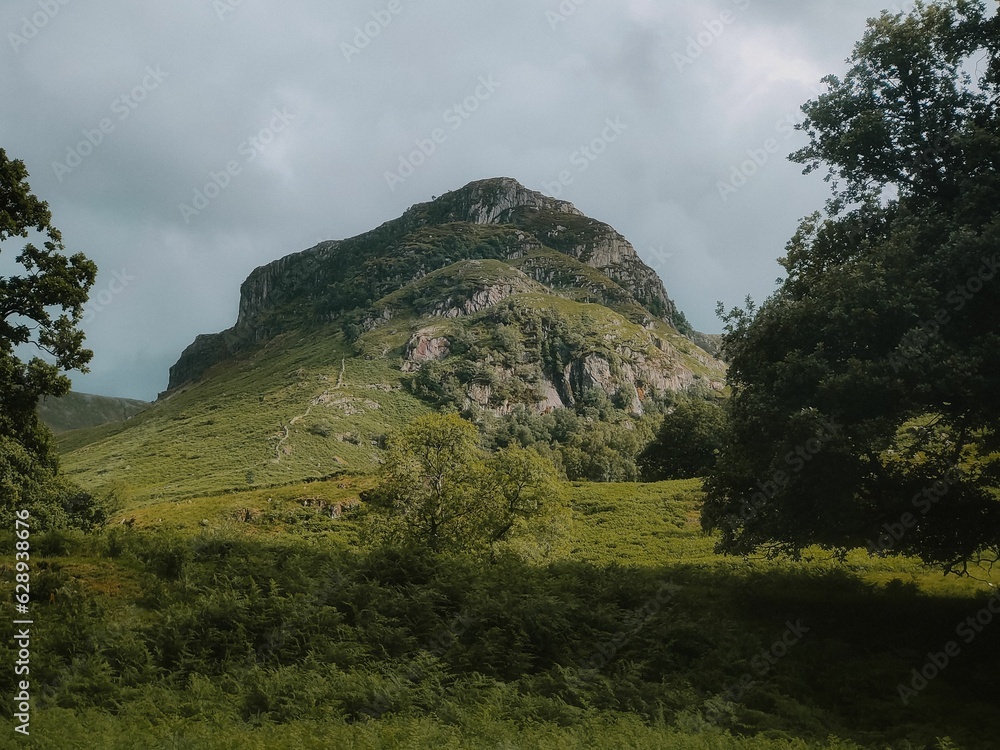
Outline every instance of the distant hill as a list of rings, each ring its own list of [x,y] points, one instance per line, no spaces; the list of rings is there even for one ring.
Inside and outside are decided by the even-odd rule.
[[[65,396],[57,398],[44,397],[40,403],[37,410],[40,418],[53,432],[58,433],[112,423],[122,422],[148,408],[152,404],[139,400],[118,398],[75,392],[71,392]]]
[[[435,407],[458,409],[473,418],[502,417],[523,408],[540,414],[581,405],[598,390],[614,403],[623,419],[639,416],[665,394],[695,388],[707,393],[724,389],[725,365],[698,343],[711,344],[690,328],[657,276],[622,235],[568,203],[529,190],[508,177],[478,181],[407,210],[402,216],[354,238],[326,242],[255,269],[242,285],[238,319],[230,330],[198,336],[170,370],[169,386],[152,408],[126,423],[73,434],[61,440],[66,469],[90,487],[119,477],[144,497],[176,497],[327,476],[338,471],[367,472],[378,466],[385,434]]]

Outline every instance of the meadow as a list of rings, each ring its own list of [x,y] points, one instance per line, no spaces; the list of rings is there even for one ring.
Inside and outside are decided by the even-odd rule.
[[[560,512],[545,528],[485,555],[431,555],[420,550],[383,548],[371,541],[372,515],[351,503],[374,480],[346,474],[335,479],[135,504],[95,535],[56,530],[33,538],[33,685],[37,686],[30,738],[16,746],[43,748],[568,748],[813,749],[976,750],[997,747],[994,723],[1000,659],[996,634],[987,626],[967,645],[955,628],[983,608],[997,579],[947,578],[913,560],[870,558],[860,550],[841,563],[817,549],[797,561],[720,557],[699,525],[700,480],[636,484],[563,483]],[[898,689],[951,639],[959,641],[962,652],[904,704]],[[4,692],[13,689],[10,673],[2,675]],[[3,541],[8,561],[13,539]]]

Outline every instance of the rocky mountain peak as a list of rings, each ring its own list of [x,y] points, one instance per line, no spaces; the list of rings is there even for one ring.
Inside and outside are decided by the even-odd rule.
[[[471,315],[496,306],[509,297],[533,293],[606,306],[641,327],[660,320],[688,337],[694,333],[669,297],[657,273],[644,263],[626,238],[604,222],[588,217],[570,203],[529,189],[510,177],[473,181],[463,187],[409,208],[402,216],[356,237],[320,243],[311,249],[285,256],[254,270],[243,283],[237,323],[225,332],[197,337],[171,370],[168,391],[201,377],[210,367],[236,354],[256,348],[284,332],[339,321],[346,330],[368,330],[386,320]]]
[[[406,214],[429,212],[439,221],[462,221],[478,224],[501,224],[512,223],[517,209],[536,211],[545,210],[579,216],[584,216],[573,204],[547,196],[539,192],[530,190],[513,178],[502,177],[474,181],[457,190],[445,194],[428,203],[420,204],[411,208]]]

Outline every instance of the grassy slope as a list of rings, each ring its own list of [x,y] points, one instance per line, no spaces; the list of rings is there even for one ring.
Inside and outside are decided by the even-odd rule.
[[[347,471],[370,471],[375,465],[377,450],[371,441],[428,409],[400,387],[400,372],[384,359],[355,358],[337,328],[332,327],[305,334],[294,332],[277,337],[258,352],[215,367],[204,380],[170,397],[124,424],[72,432],[60,437],[64,472],[90,490],[116,488],[128,499],[146,502],[285,483]],[[315,434],[317,426],[328,435]]]
[[[38,407],[38,415],[44,423],[57,433],[123,421],[148,408],[150,404],[140,400],[110,397],[74,392],[58,398],[43,398]]]
[[[566,484],[564,493],[571,516],[563,540],[533,565],[553,581],[613,581],[620,570],[627,627],[629,611],[642,612],[643,596],[628,592],[624,580],[666,581],[681,587],[667,617],[673,622],[671,642],[650,641],[641,626],[626,639],[606,670],[617,673],[639,655],[664,648],[676,659],[677,676],[686,675],[700,693],[717,695],[744,675],[753,676],[753,691],[740,699],[758,715],[757,731],[774,726],[756,738],[731,738],[703,725],[703,697],[664,726],[649,726],[627,713],[556,723],[512,723],[501,706],[456,723],[432,715],[390,716],[378,722],[347,726],[336,720],[257,727],[229,718],[200,719],[204,705],[226,705],[225,696],[207,683],[181,707],[175,693],[164,693],[163,717],[145,727],[143,735],[200,747],[324,747],[324,742],[353,747],[461,747],[642,748],[673,747],[709,750],[824,747],[893,749],[936,747],[935,738],[949,735],[959,744],[939,747],[972,750],[994,747],[992,729],[981,720],[995,710],[996,669],[1000,661],[995,639],[984,634],[908,707],[900,703],[895,686],[954,635],[955,624],[982,607],[989,588],[979,581],[948,579],[909,560],[871,560],[859,552],[841,566],[817,553],[799,562],[746,560],[718,557],[698,527],[699,481],[692,480],[644,485]],[[332,480],[236,494],[197,497],[126,509],[137,530],[177,532],[203,545],[225,538],[246,538],[277,554],[303,549],[359,549],[357,514],[334,520],[315,508],[316,498],[330,502],[353,499],[372,479],[346,476]],[[34,566],[60,568],[77,582],[60,590],[85,591],[120,627],[147,617],[142,580],[147,580],[127,558],[107,559],[80,550],[59,556],[43,540]],[[35,718],[36,747],[87,747],[99,737],[103,747],[130,747],[128,735],[146,720],[143,711],[125,705],[118,718],[99,712],[45,711]],[[810,632],[762,676],[755,670],[753,658],[781,638],[788,621],[804,623]],[[79,744],[44,744],[64,739],[79,731]],[[248,508],[252,522],[236,520]],[[43,610],[37,629],[46,628]]]
[[[115,489],[124,499],[146,502],[278,485],[345,472],[368,472],[377,465],[378,450],[372,442],[430,409],[406,390],[400,368],[402,352],[413,331],[430,325],[446,331],[460,326],[475,332],[478,338],[490,338],[493,307],[474,315],[455,319],[416,317],[405,312],[365,334],[358,343],[359,352],[346,343],[339,326],[281,334],[261,349],[215,366],[203,379],[123,423],[70,432],[59,436],[65,474],[93,492]],[[577,336],[614,359],[614,346],[626,346],[652,359],[666,356],[650,347],[648,334],[643,328],[605,306],[535,292],[512,295],[507,303],[526,309],[558,315]],[[655,323],[651,331],[675,348],[677,360],[705,379],[718,379],[721,374],[699,361],[700,349],[665,323]],[[494,262],[455,265],[450,271],[474,269],[477,276],[505,265]]]

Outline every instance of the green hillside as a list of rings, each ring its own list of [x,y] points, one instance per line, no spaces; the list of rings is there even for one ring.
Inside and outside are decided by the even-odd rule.
[[[441,402],[460,408],[465,387],[472,383],[491,384],[493,403],[526,389],[530,401],[543,377],[542,345],[521,330],[540,320],[557,331],[550,339],[565,344],[548,348],[549,356],[561,356],[560,367],[594,352],[619,365],[626,361],[616,350],[641,351],[652,361],[663,357],[665,371],[670,365],[666,354],[650,344],[650,333],[690,360],[693,376],[707,384],[717,371],[709,359],[704,366],[692,357],[697,347],[664,323],[648,331],[603,306],[525,293],[508,298],[505,305],[458,319],[398,317],[348,343],[337,325],[280,335],[258,351],[239,355],[215,366],[202,380],[178,390],[127,422],[65,434],[60,440],[64,473],[91,491],[114,489],[133,499],[181,498],[200,493],[229,491],[280,484],[344,472],[366,472],[375,468],[384,436]],[[441,361],[439,369],[405,372],[407,345],[416,330],[465,342],[468,351]],[[494,341],[500,315],[511,335],[504,346]],[[525,351],[536,347],[538,357],[508,352],[503,346]]]
[[[61,397],[55,398],[47,397],[42,399],[38,406],[39,417],[52,431],[58,433],[124,421],[144,410],[151,405],[147,402],[131,399],[109,397],[76,392],[72,392]]]
[[[239,318],[231,330],[197,337],[171,369],[170,387],[153,406],[125,423],[78,431],[62,437],[63,471],[87,490],[143,502],[280,485],[347,472],[369,472],[377,466],[385,435],[432,408],[455,410],[482,425],[524,409],[537,414],[578,407],[596,394],[616,410],[599,418],[650,439],[657,414],[675,393],[692,389],[710,395],[722,391],[725,367],[687,336],[660,280],[619,233],[565,203],[528,190],[509,178],[476,182],[407,211],[403,216],[364,234],[290,255],[255,270],[242,285]],[[638,429],[633,422],[650,413]]]
[[[237,353],[250,350],[278,334],[320,322],[331,322],[345,316],[348,324],[365,328],[396,312],[395,306],[419,303],[428,314],[462,314],[464,303],[479,307],[484,303],[472,299],[475,293],[486,293],[486,299],[507,293],[512,271],[522,291],[526,276],[545,286],[551,294],[578,298],[582,293],[592,301],[612,307],[641,324],[659,319],[683,333],[691,333],[682,314],[677,310],[656,273],[642,261],[629,242],[608,225],[584,215],[570,204],[527,189],[509,177],[477,181],[429,202],[413,206],[401,216],[359,236],[322,243],[255,269],[242,284],[238,319],[233,327],[220,333],[200,335],[171,369],[170,390],[202,377],[209,367]],[[493,261],[492,265],[479,266],[478,285],[468,278],[456,289],[447,288],[456,278],[437,288],[434,273],[461,261]],[[449,291],[469,292],[454,308],[448,308]],[[431,274],[431,287],[422,279]]]
[[[60,443],[65,474],[87,488],[98,491],[114,488],[131,499],[175,498],[327,476],[340,471],[365,472],[375,467],[378,441],[390,430],[406,423],[429,408],[403,389],[399,370],[384,359],[357,357],[337,327],[326,327],[306,335],[290,333],[277,337],[261,350],[220,364],[202,381],[172,394],[126,423],[66,434]]]

